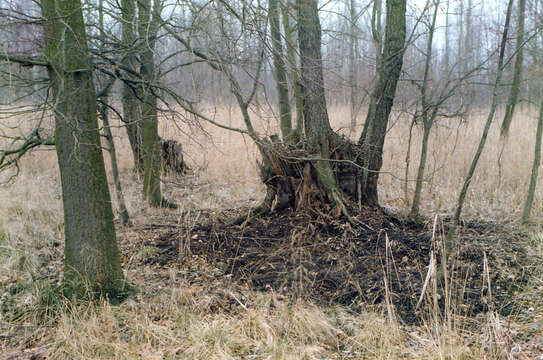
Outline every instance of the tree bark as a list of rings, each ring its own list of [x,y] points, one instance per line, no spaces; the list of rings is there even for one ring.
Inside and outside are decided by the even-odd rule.
[[[119,208],[119,216],[122,225],[128,225],[130,221],[129,215],[126,206],[123,193],[118,169],[117,160],[114,141],[109,123],[108,108],[110,90],[114,83],[111,79],[111,83],[107,84],[106,87],[105,92],[98,107],[98,110],[103,123],[104,138],[105,138],[108,145],[108,151],[110,158],[113,180],[115,187],[115,191]],[[106,37],[104,27],[103,4],[103,0],[99,0],[99,19],[100,45],[101,49],[104,50],[104,44]]]
[[[431,64],[433,49],[433,40],[438,12],[439,6],[439,0],[434,2],[434,10],[431,24],[428,30],[428,37],[426,51],[425,67],[424,71],[423,82],[421,90],[422,116],[424,131],[422,143],[421,156],[417,175],[415,192],[410,213],[410,217],[416,219],[419,215],[419,208],[427,156],[429,136],[435,120],[437,111],[437,107],[431,112],[431,106],[429,102],[428,88],[429,86],[429,77],[431,70]]]
[[[387,8],[385,36],[381,65],[378,69],[377,82],[372,96],[376,106],[369,111],[364,130],[359,140],[359,144],[364,152],[364,167],[361,182],[362,192],[361,196],[363,202],[369,205],[378,206],[378,196],[377,187],[379,174],[382,164],[382,154],[389,116],[393,106],[396,89],[403,63],[404,46],[406,33],[406,0],[387,0]]]
[[[350,113],[351,117],[350,122],[350,130],[352,134],[355,130],[358,111],[357,91],[358,85],[358,63],[357,59],[358,51],[358,40],[356,30],[357,28],[356,23],[357,19],[356,14],[355,0],[350,0],[349,4],[350,26],[349,70],[349,83],[351,92],[350,95]]]
[[[303,102],[301,92],[301,88],[299,80],[299,73],[296,58],[296,48],[294,38],[294,32],[292,29],[290,22],[290,16],[287,5],[282,6],[282,16],[285,38],[288,60],[290,64],[290,74],[296,108],[296,132],[299,138],[301,136],[304,128],[303,121]]]
[[[376,104],[378,99],[376,98],[377,92],[375,91],[380,78],[382,75],[382,61],[383,57],[382,50],[382,30],[381,26],[382,6],[382,0],[374,0],[372,13],[371,24],[372,39],[375,49],[375,81],[374,90],[371,94],[370,98],[370,102],[366,119],[360,139],[365,139],[366,137],[374,116]]]
[[[283,57],[283,49],[281,37],[279,12],[278,5],[278,0],[268,0],[269,10],[269,19],[271,32],[272,44],[273,62],[275,70],[277,91],[278,95],[279,108],[280,126],[283,139],[285,142],[290,141],[292,129],[292,117],[289,98],[285,63]]]
[[[143,157],[143,126],[141,116],[141,111],[136,94],[137,89],[126,83],[122,84],[122,97],[123,117],[134,160],[134,167],[138,173],[143,173],[144,158]],[[137,59],[135,46],[136,38],[135,30],[136,22],[136,4],[135,0],[121,0],[122,41],[123,45],[126,49],[126,53],[122,58],[122,65],[136,73],[137,65]],[[127,73],[127,77],[132,77],[132,74]]]
[[[332,130],[329,121],[324,86],[321,50],[321,30],[316,0],[297,0],[298,14],[299,43],[301,64],[301,75],[303,106],[303,110],[305,122],[305,131],[309,144],[310,150],[324,157],[328,155],[328,137]]]
[[[116,196],[117,197],[119,216],[121,224],[126,225],[130,224],[130,219],[124,198],[118,167],[114,141],[109,122],[108,109],[108,99],[109,95],[106,95],[102,100],[103,103],[99,106],[99,112],[102,119],[104,130],[104,136],[108,145],[108,152],[110,156],[111,167]]]
[[[45,19],[44,36],[46,58],[50,64],[49,73],[54,102],[55,126],[55,140],[61,178],[64,210],[65,234],[65,262],[63,282],[66,296],[86,296],[90,292],[98,292],[114,298],[122,296],[127,289],[121,267],[110,199],[98,129],[95,92],[92,75],[92,66],[88,57],[87,42],[80,0],[41,0],[42,15]]]
[[[522,73],[522,72],[524,41],[525,16],[526,0],[519,0],[517,34],[516,47],[516,56],[514,70],[513,81],[504,117],[501,128],[501,137],[508,137],[510,125],[512,121],[516,105],[518,101],[518,97]]]
[[[543,101],[540,107],[540,112],[537,126],[534,158],[529,187],[526,200],[523,211],[522,218],[522,223],[527,224],[530,219],[530,215],[535,194],[539,168],[541,160],[541,145],[543,130]]]
[[[144,174],[143,183],[143,194],[144,200],[148,201],[151,206],[158,207],[163,206],[163,201],[160,186],[160,154],[158,128],[157,99],[152,90],[152,85],[155,81],[155,74],[154,51],[158,27],[158,20],[155,16],[151,17],[151,0],[142,0],[138,2],[138,29],[140,38],[144,40],[144,44],[140,51],[140,73],[145,83],[142,89],[142,103],[143,141]],[[160,9],[158,8],[160,0],[154,0],[153,12],[160,14]]]

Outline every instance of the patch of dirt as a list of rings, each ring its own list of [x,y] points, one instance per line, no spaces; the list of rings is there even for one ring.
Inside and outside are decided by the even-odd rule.
[[[447,223],[443,221],[415,224],[373,209],[365,209],[356,216],[357,226],[321,213],[297,213],[287,211],[279,215],[254,219],[244,226],[226,226],[223,221],[244,213],[246,208],[219,212],[201,211],[197,224],[187,221],[187,225],[167,224],[147,224],[142,231],[153,233],[144,244],[157,249],[140,263],[166,267],[188,258],[200,257],[213,264],[221,277],[258,290],[273,291],[289,296],[303,297],[317,303],[346,305],[356,310],[364,304],[386,304],[388,298],[405,322],[420,320],[417,304],[424,289],[422,304],[427,304],[436,278],[439,305],[443,308],[448,297],[457,314],[472,316],[490,308],[506,315],[515,310],[511,294],[521,289],[525,283],[530,269],[538,260],[528,256],[523,246],[528,238],[526,234],[495,223],[472,222],[464,224],[458,231],[458,243],[454,244],[448,254],[443,253]],[[436,259],[434,276],[428,276],[431,256]]]

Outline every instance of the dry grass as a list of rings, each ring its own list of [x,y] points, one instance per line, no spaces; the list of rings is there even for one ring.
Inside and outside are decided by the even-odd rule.
[[[17,359],[40,353],[55,359],[421,359],[461,359],[534,358],[539,340],[543,341],[541,320],[543,308],[533,307],[530,314],[503,319],[492,313],[473,320],[471,326],[451,309],[446,319],[434,314],[429,306],[424,326],[404,326],[385,308],[368,308],[365,313],[355,314],[342,307],[318,307],[305,302],[292,303],[272,293],[263,294],[246,289],[232,292],[228,289],[220,289],[237,306],[232,310],[221,309],[221,297],[204,285],[189,283],[187,273],[206,273],[213,270],[208,263],[164,270],[159,275],[153,267],[138,268],[125,264],[126,275],[143,291],[116,308],[107,303],[70,305],[49,284],[57,280],[61,271],[62,207],[55,153],[39,151],[29,155],[22,164],[21,173],[14,184],[0,188],[0,352]],[[187,178],[167,178],[164,183],[166,195],[181,204],[180,212],[198,208],[229,208],[256,202],[264,195],[256,169],[257,150],[248,138],[206,125],[202,128],[172,121],[162,121],[161,132],[164,137],[180,139],[183,144],[187,160],[195,173]],[[498,175],[497,159],[500,147],[495,123],[466,203],[466,216],[503,221],[516,221],[523,203],[532,159],[536,112],[526,107],[517,114],[502,162],[501,179]],[[427,214],[450,214],[482,129],[486,114],[483,110],[461,125],[456,119],[440,123],[433,131],[428,167],[428,180],[423,189],[423,211]],[[387,139],[380,193],[382,204],[405,211],[407,204],[403,190],[408,132],[408,121],[398,115]],[[131,170],[132,164],[128,143],[117,137],[117,147],[120,167],[128,208],[136,223],[150,222],[163,216],[163,212],[147,208],[140,200],[140,185]],[[218,120],[232,126],[241,126],[239,111],[225,106],[217,110],[205,109]],[[414,131],[409,188],[409,197],[413,189],[422,129]],[[348,125],[348,107],[331,107],[330,114],[334,128],[341,129]],[[543,292],[543,283],[537,278],[531,282],[529,293],[519,295],[519,301],[532,301]],[[260,113],[257,128],[264,132],[276,129],[274,117],[267,113]],[[543,205],[540,185],[536,194],[533,217],[539,223]],[[118,235],[122,241],[139,241],[137,232],[122,228]],[[543,253],[541,232],[534,231],[534,252]],[[531,334],[528,338],[518,337],[523,333]],[[145,256],[144,247],[137,256]]]
[[[513,221],[517,219],[524,201],[532,165],[534,141],[538,110],[527,107],[520,108],[512,125],[510,137],[503,151],[501,171],[497,163],[502,146],[499,140],[499,121],[503,116],[502,112],[497,113],[488,141],[471,185],[464,212],[466,217]],[[255,163],[257,156],[256,149],[249,138],[204,124],[205,135],[201,132],[196,134],[185,125],[166,120],[161,127],[162,136],[182,140],[189,159],[199,171],[200,180],[222,184],[222,191],[230,190],[225,194],[218,194],[228,207],[233,196],[240,195],[242,199],[257,197],[262,191]],[[425,183],[423,187],[422,208],[425,214],[451,214],[483,129],[487,114],[486,110],[474,111],[464,123],[458,119],[440,120],[434,128],[431,136]],[[401,114],[393,114],[392,127],[387,136],[385,147],[383,173],[380,180],[380,197],[383,205],[403,210],[407,209],[413,195],[415,178],[418,165],[422,130],[420,126],[414,128],[408,182],[408,199],[406,200],[404,190],[406,159],[410,119]],[[213,108],[207,109],[218,121],[231,126],[243,127],[239,110],[225,107],[217,110]],[[333,127],[348,136],[349,108],[342,106],[330,107],[329,113]],[[276,121],[273,114],[260,112],[256,127],[263,133],[277,132]],[[534,204],[533,219],[538,222],[543,209],[542,182],[539,183]],[[363,122],[365,114],[359,115],[359,123]],[[361,130],[360,125],[354,135],[358,136]],[[237,184],[243,191],[236,191]]]

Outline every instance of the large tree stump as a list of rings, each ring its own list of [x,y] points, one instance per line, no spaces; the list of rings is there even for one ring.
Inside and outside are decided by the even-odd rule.
[[[178,174],[184,174],[187,172],[188,168],[184,161],[182,144],[175,140],[168,139],[170,140],[160,139],[161,151],[161,167],[164,172],[174,172]]]
[[[361,173],[361,161],[362,155],[359,147],[347,139],[332,132],[330,139],[330,159],[322,159],[317,155],[309,153],[306,149],[305,143],[289,144],[279,142],[276,135],[262,141],[258,144],[262,159],[258,164],[261,178],[267,189],[265,198],[261,204],[250,211],[248,215],[242,216],[232,221],[231,224],[240,224],[252,218],[273,212],[279,212],[289,208],[297,211],[310,210],[317,210],[321,212],[331,212],[338,216],[346,213],[342,207],[353,207],[362,201],[360,191],[359,181]],[[328,161],[331,166],[333,176],[339,188],[340,196],[331,193],[328,185],[322,183],[322,177],[319,173],[323,168],[317,164]]]

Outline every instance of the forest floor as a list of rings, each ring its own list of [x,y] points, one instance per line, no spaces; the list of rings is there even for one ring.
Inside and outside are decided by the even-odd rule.
[[[32,359],[531,359],[543,360],[543,234],[540,221],[543,210],[542,185],[539,189],[534,209],[535,225],[521,226],[517,219],[530,162],[523,152],[534,130],[524,125],[512,128],[514,138],[523,139],[510,144],[499,179],[494,175],[499,143],[491,143],[478,171],[467,200],[465,218],[452,245],[446,246],[448,219],[473,148],[472,137],[460,137],[458,145],[452,134],[457,128],[439,128],[434,137],[432,176],[425,185],[422,208],[427,220],[419,225],[402,218],[406,206],[403,183],[396,181],[404,175],[405,126],[400,123],[389,133],[385,164],[395,177],[383,176],[380,188],[386,212],[364,208],[354,216],[354,225],[324,211],[274,214],[236,226],[226,226],[226,220],[246,213],[262,196],[252,145],[227,134],[213,134],[218,148],[205,151],[189,143],[184,147],[194,175],[164,179],[165,195],[182,206],[176,210],[149,209],[141,200],[141,184],[132,172],[128,143],[120,143],[118,148],[125,194],[133,226],[116,228],[125,277],[138,289],[138,293],[117,306],[106,301],[71,303],[58,292],[63,270],[63,217],[58,174],[54,152],[37,152],[27,157],[15,182],[0,189],[0,358],[13,360]],[[469,134],[480,129],[476,120],[460,130]]]
[[[543,359],[543,256],[534,249],[534,239],[528,231],[492,222],[472,221],[461,226],[456,243],[444,250],[447,219],[434,218],[419,224],[373,209],[363,209],[355,219],[357,226],[321,213],[294,213],[290,211],[252,220],[241,226],[225,226],[225,220],[246,213],[248,209],[196,210],[185,212],[157,211],[120,230],[119,239],[125,273],[140,292],[117,307],[105,302],[72,306],[55,291],[62,269],[62,245],[54,243],[47,270],[34,276],[42,281],[38,298],[26,303],[34,283],[26,283],[15,277],[1,280],[7,293],[3,295],[0,350],[8,359],[105,358],[124,359],[206,359],[210,358],[313,359],[420,359],[424,358],[481,359]]]

